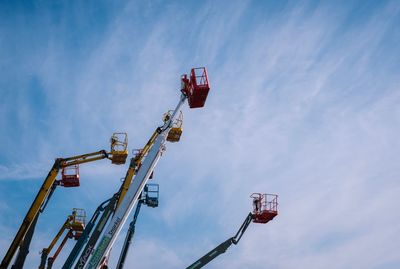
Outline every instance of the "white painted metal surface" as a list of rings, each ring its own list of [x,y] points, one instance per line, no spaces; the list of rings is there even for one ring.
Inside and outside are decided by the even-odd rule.
[[[167,135],[172,126],[178,112],[186,99],[186,95],[182,94],[179,102],[172,114],[170,119],[161,127],[161,131],[148,153],[139,169],[137,174],[133,179],[131,185],[124,198],[107,227],[86,267],[88,269],[94,269],[98,268],[103,257],[109,252],[118,236],[131,211],[137,202],[140,195],[143,189],[161,156],[163,150]]]

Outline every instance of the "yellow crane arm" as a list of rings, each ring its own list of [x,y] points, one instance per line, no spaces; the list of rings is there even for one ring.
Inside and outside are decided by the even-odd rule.
[[[98,160],[107,158],[110,159],[110,154],[103,150],[95,152],[71,157],[67,158],[57,158],[54,163],[52,168],[48,174],[31,206],[26,215],[20,227],[9,248],[0,265],[0,269],[7,269],[20,244],[22,243],[25,236],[28,230],[36,216],[40,210],[41,206],[45,200],[49,193],[53,184],[54,184],[59,171],[61,168],[66,167],[73,165],[96,161]]]
[[[152,135],[144,147],[139,153],[139,154],[131,159],[130,165],[127,172],[124,180],[123,183],[120,188],[119,192],[119,196],[116,208],[119,206],[128,190],[133,178],[135,175],[137,167],[140,165],[144,157],[148,152],[154,142],[160,133],[162,129],[158,128],[157,128]]]
[[[0,269],[6,269],[9,265],[18,247],[23,240],[24,237],[35,217],[39,211],[42,203],[43,203],[51,187],[54,183],[60,168],[60,164],[62,160],[57,158],[52,168],[41,187],[36,197],[24,219],[6,254],[2,261],[1,266],[0,264]]]
[[[54,246],[62,235],[65,230],[66,229],[70,227],[70,223],[73,219],[74,217],[73,215],[69,215],[66,220],[56,235],[53,239],[49,246],[49,247],[43,249],[42,251],[42,255],[41,264],[39,265],[39,269],[45,269],[46,262],[48,254],[49,254]],[[72,214],[76,214],[75,210]]]
[[[80,155],[79,155],[67,158],[63,158],[61,164],[62,167],[65,167],[84,163],[91,162],[107,158],[110,159],[112,158],[108,157],[112,154],[111,153],[107,153],[105,150],[101,150],[96,152]]]

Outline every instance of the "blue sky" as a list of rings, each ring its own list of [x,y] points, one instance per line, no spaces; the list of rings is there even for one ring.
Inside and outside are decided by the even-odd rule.
[[[120,1],[101,1],[85,2],[57,1],[17,2],[9,1],[0,3],[0,136],[2,148],[0,155],[0,255],[3,256],[55,158],[108,149],[109,136],[117,130],[129,133],[129,150],[142,147],[160,121],[164,112],[175,107],[179,97],[180,75],[197,66],[207,66],[212,89],[204,109],[192,110],[184,109],[184,133],[180,143],[168,145],[155,173],[154,183],[160,184],[160,205],[157,209],[143,208],[138,221],[134,244],[127,261],[134,268],[183,268],[235,233],[251,208],[250,194],[254,192],[279,193],[279,216],[267,225],[252,224],[239,244],[210,264],[209,268],[398,268],[400,263],[399,212],[397,208],[400,191],[399,177],[400,85],[400,4],[396,1]],[[34,268],[40,263],[39,251],[48,244],[73,207],[85,208],[90,215],[100,202],[110,197],[118,188],[128,166],[113,166],[105,160],[81,166],[81,188],[59,189],[39,221],[26,268]],[[115,264],[123,240],[119,240],[112,253],[111,263]],[[59,266],[72,246],[70,241],[55,266]]]

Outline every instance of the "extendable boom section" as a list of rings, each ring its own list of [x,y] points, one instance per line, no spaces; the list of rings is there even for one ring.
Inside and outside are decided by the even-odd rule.
[[[57,234],[53,239],[49,246],[49,247],[43,249],[41,253],[41,262],[39,266],[39,269],[44,269],[46,265],[47,257],[50,252],[56,243],[63,233],[66,228],[67,230],[68,224],[72,219],[72,215],[70,216],[68,216],[68,217],[60,229]]]
[[[139,200],[136,206],[133,219],[129,226],[121,252],[116,269],[121,269],[124,267],[125,259],[132,241],[133,236],[135,232],[135,226],[137,219],[139,213],[141,208],[142,202],[142,200]]]
[[[115,211],[116,205],[118,198],[118,194],[114,194],[105,208],[98,222],[97,223],[95,228],[91,234],[86,244],[80,245],[79,248],[81,248],[84,246],[83,250],[78,260],[75,265],[74,269],[78,269],[84,268],[87,262],[89,257],[93,251],[95,246],[109,219]],[[62,268],[71,268],[75,260],[75,257],[74,260],[66,262]],[[78,251],[76,254],[80,253]]]
[[[64,269],[69,268],[71,268],[77,257],[79,253],[87,241],[92,230],[97,220],[101,213],[101,212],[106,211],[105,210],[112,199],[113,198],[110,198],[99,205],[92,217],[86,226],[86,227],[79,239],[70,253],[62,268]]]
[[[74,268],[79,269],[84,268],[97,243],[98,240],[110,218],[115,212],[115,211],[119,206],[125,195],[129,189],[133,178],[141,166],[143,160],[148,153],[155,140],[158,136],[160,132],[160,128],[157,128],[143,148],[144,149],[139,150],[135,156],[131,158],[130,165],[127,172],[122,184],[119,190],[111,199],[109,203],[105,209],[99,221],[84,248]],[[67,269],[71,268],[77,256],[69,258],[65,264],[64,263],[63,269]],[[79,254],[80,249],[74,254],[75,255]],[[82,245],[80,248],[84,247]]]
[[[107,153],[104,149],[96,152],[65,158],[57,158],[42,185],[39,191],[25,217],[18,231],[0,265],[0,269],[6,269],[9,265],[15,253],[20,245],[22,250],[20,254],[25,256],[17,258],[18,266],[14,266],[13,268],[18,269],[22,268],[25,257],[29,251],[29,245],[25,245],[30,242],[30,238],[24,242],[24,238],[31,227],[30,236],[32,238],[34,231],[34,225],[31,229],[32,224],[36,224],[38,215],[41,209],[43,210],[55,188],[56,182],[56,178],[60,170],[67,167],[95,161],[107,158],[111,160],[119,159],[118,164],[123,164],[120,155],[125,153],[125,151],[115,151],[111,146],[111,152]]]
[[[157,129],[154,137],[154,142],[148,145],[148,152],[144,158],[142,165],[138,168],[137,173],[123,200],[121,201],[119,206],[116,210],[114,215],[107,227],[98,245],[89,262],[88,269],[97,269],[103,259],[109,252],[134,206],[135,206],[143,189],[159,160],[164,149],[167,136],[172,127],[183,104],[189,96],[192,98],[189,104],[191,108],[203,106],[207,96],[209,87],[207,74],[204,67],[198,70],[203,70],[202,77],[205,79],[196,80],[195,76],[195,72],[193,68],[190,80],[185,76],[182,77],[182,83],[180,99],[175,109],[168,116],[164,118],[164,124]]]
[[[272,220],[278,214],[277,207],[278,206],[277,199],[277,195],[273,194],[268,194],[254,193],[249,197],[253,198],[253,212],[248,214],[248,215],[235,235],[222,243],[209,252],[192,264],[185,269],[197,269],[201,268],[213,260],[220,255],[226,252],[227,249],[233,244],[237,245],[251,222],[264,224]]]
[[[153,170],[160,157],[162,149],[162,137],[159,136],[150,150],[138,171],[138,173],[132,183],[120,205],[116,210],[114,215],[107,227],[89,263],[88,268],[97,268],[105,255],[107,254],[115,239],[115,235],[119,233],[129,213],[134,205],[133,200],[136,201],[146,182]]]
[[[245,220],[237,232],[235,236],[228,239],[219,245],[192,264],[185,269],[196,269],[201,268],[207,264],[220,255],[226,252],[227,249],[233,244],[237,244],[240,240],[247,228],[251,222],[253,217],[252,213],[249,213]]]
[[[86,212],[82,209],[78,209],[74,208],[72,214],[68,216],[66,220],[48,247],[42,250],[41,261],[40,266],[39,264],[39,269],[45,269],[46,264],[48,255],[66,229],[68,231],[66,235],[61,246],[63,246],[68,238],[73,238],[77,240],[83,232],[85,225]],[[55,256],[57,256],[59,251],[61,251],[60,247],[57,251]]]
[[[158,207],[158,184],[146,184],[146,185],[138,202],[134,214],[133,219],[129,225],[129,227],[125,239],[121,252],[116,268],[117,269],[123,269],[125,262],[126,257],[133,240],[133,238],[135,231],[135,227],[136,223],[142,204],[144,204],[150,207]],[[152,190],[149,189],[152,188]]]
[[[65,236],[60,245],[57,249],[54,255],[53,256],[48,258],[47,265],[47,269],[51,269],[56,259],[61,251],[65,245],[67,241],[69,238],[73,238],[73,232],[71,231],[69,231]]]

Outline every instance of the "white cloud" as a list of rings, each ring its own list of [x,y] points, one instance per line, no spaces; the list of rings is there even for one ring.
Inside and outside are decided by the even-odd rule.
[[[280,213],[273,222],[263,225],[252,224],[239,244],[210,264],[209,268],[376,268],[389,267],[399,262],[396,223],[400,218],[395,208],[399,190],[398,151],[400,147],[397,137],[400,117],[398,88],[400,84],[397,74],[390,73],[393,63],[399,56],[394,47],[383,48],[389,34],[397,26],[398,6],[392,2],[355,22],[349,6],[331,8],[322,4],[311,11],[307,5],[288,5],[279,13],[268,16],[251,5],[228,5],[225,9],[213,3],[206,4],[194,14],[183,9],[181,13],[169,5],[151,24],[129,15],[139,11],[135,4],[127,5],[109,25],[100,42],[71,70],[70,64],[59,72],[60,62],[71,64],[63,55],[57,42],[42,52],[46,55],[38,72],[50,102],[54,103],[51,130],[32,130],[33,136],[29,141],[45,136],[32,146],[40,165],[23,160],[0,165],[1,178],[39,177],[47,172],[44,162],[58,156],[68,156],[107,147],[108,136],[114,131],[120,130],[129,132],[130,149],[142,146],[160,121],[161,114],[174,106],[178,99],[179,75],[193,64],[207,64],[212,88],[204,110],[185,110],[184,134],[179,144],[169,145],[156,170],[155,181],[160,184],[160,207],[150,215],[163,233],[162,237],[149,236],[153,232],[145,225],[138,230],[138,239],[127,262],[141,268],[176,268],[183,267],[235,233],[251,207],[249,196],[252,192],[272,192],[280,195]],[[81,169],[87,185],[68,198],[77,203],[80,195],[88,208],[94,208],[101,197],[109,197],[127,166],[110,168],[104,161]],[[152,7],[143,10],[143,16],[151,16]],[[61,194],[54,206],[67,198]],[[181,25],[189,18],[194,18],[188,25]],[[22,112],[30,122],[28,110]],[[98,182],[96,189],[89,187]]]

